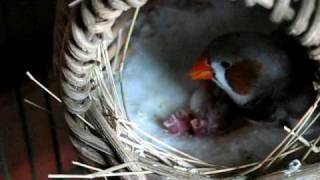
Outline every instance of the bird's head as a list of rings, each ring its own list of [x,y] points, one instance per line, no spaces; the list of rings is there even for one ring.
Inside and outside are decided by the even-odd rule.
[[[250,96],[255,90],[258,79],[262,68],[262,64],[257,61],[253,60],[246,59],[240,60],[225,60],[213,59],[207,56],[203,56],[197,60],[195,64],[192,68],[189,74],[193,80],[211,80],[215,82],[218,86],[228,93],[231,97],[237,96],[238,98],[243,97]]]
[[[270,44],[266,42],[258,36],[244,35],[233,35],[226,37],[218,38],[209,45],[207,49],[203,54],[196,62],[189,73],[190,77],[194,80],[212,80],[222,89],[238,104],[242,105],[247,103],[258,95],[260,95],[263,90],[275,85],[274,83],[278,82],[286,76],[286,68],[287,58],[273,48]]]

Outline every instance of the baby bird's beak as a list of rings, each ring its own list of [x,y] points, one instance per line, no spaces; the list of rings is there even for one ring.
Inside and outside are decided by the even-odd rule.
[[[192,80],[212,80],[213,78],[213,72],[209,64],[208,63],[208,58],[204,56],[203,56],[199,58],[189,72],[189,76],[190,76]]]

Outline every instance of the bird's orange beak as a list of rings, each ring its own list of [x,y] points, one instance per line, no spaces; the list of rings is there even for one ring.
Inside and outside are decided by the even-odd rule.
[[[192,80],[209,80],[213,79],[213,71],[211,69],[209,64],[208,63],[208,58],[204,56],[203,56],[198,59],[197,60],[195,64],[191,69],[189,72],[189,76],[190,76]]]

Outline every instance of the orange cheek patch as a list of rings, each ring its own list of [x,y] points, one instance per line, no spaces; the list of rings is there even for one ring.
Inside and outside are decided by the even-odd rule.
[[[244,95],[250,93],[256,82],[260,73],[262,67],[260,66],[262,65],[257,62],[252,60],[247,60],[234,64],[231,68],[227,70],[226,74],[226,78],[229,84],[233,90],[239,94]]]

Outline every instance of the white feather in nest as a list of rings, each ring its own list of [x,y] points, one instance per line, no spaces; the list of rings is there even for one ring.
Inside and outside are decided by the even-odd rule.
[[[132,44],[132,53],[128,58],[124,73],[124,84],[125,98],[130,120],[136,123],[144,130],[178,149],[188,153],[208,162],[219,165],[237,165],[262,159],[281,141],[285,134],[282,129],[258,124],[254,124],[241,128],[230,133],[219,137],[208,136],[204,137],[196,137],[188,136],[176,137],[166,133],[161,123],[174,111],[187,107],[192,93],[199,85],[188,78],[187,73],[194,61],[213,38],[225,33],[240,31],[255,31],[269,33],[276,27],[268,21],[267,11],[257,8],[247,9],[240,2],[220,1],[210,1],[211,5],[199,10],[199,7],[177,7],[163,3],[148,13],[140,13],[138,25]]]

